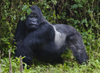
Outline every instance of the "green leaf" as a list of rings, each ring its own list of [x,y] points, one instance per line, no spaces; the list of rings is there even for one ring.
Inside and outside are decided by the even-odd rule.
[[[83,19],[81,23],[81,24],[86,23],[87,25],[87,20],[85,19]]]
[[[2,20],[6,20],[7,19],[3,16],[2,15]]]
[[[46,8],[49,8],[49,5],[47,5]]]
[[[74,20],[74,24],[80,23],[80,21],[78,20]]]
[[[27,9],[27,5],[24,5],[22,9],[24,11],[28,10]]]
[[[31,9],[29,7],[27,10],[27,14],[29,15],[31,13]]]
[[[100,15],[100,12],[97,14]]]
[[[90,9],[86,12],[91,13]]]
[[[79,7],[77,6],[79,5],[75,4],[71,6],[71,9],[75,9]]]
[[[26,19],[26,16],[25,15],[21,17],[21,19],[22,21]]]
[[[84,7],[80,4],[78,4],[78,7]]]
[[[58,19],[60,19],[60,16],[57,14]]]

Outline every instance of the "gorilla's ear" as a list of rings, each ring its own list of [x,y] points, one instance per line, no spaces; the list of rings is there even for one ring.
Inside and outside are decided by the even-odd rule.
[[[26,33],[26,28],[25,21],[23,21],[19,20],[18,22],[16,31],[14,39],[17,41],[17,40],[21,40],[25,38],[23,37],[27,36],[25,35]]]

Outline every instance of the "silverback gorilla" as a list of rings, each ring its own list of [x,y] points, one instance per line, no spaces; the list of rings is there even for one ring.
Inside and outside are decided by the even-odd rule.
[[[61,24],[55,24],[53,25],[51,24],[45,19],[44,18],[41,11],[37,6],[34,5],[30,7],[32,11],[29,15],[28,14],[25,21],[23,21],[19,20],[16,31],[15,36],[14,38],[17,44],[16,45],[17,48],[15,52],[15,56],[18,57],[21,55],[21,56],[25,56],[25,58],[23,60],[26,64],[31,65],[32,63],[32,59],[35,57],[41,60],[51,61],[56,60],[61,57],[62,53],[63,54],[67,47],[68,47],[72,50],[73,54],[80,64],[82,64],[82,63],[87,61],[88,59],[87,53],[86,52],[85,47],[83,43],[82,38],[79,32],[73,27],[69,25]]]

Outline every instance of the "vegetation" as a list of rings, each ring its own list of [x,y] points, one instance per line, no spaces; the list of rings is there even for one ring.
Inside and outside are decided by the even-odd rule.
[[[99,26],[100,22],[100,0],[1,0],[0,3],[0,14],[1,12],[0,21],[0,72],[3,73],[25,73],[99,73],[100,71],[100,24]],[[20,58],[18,58],[14,59],[14,50],[16,47],[11,44],[14,44],[14,39],[13,39],[15,31],[19,18],[21,18],[21,20],[24,20],[25,18],[25,13],[30,13],[30,12],[29,6],[33,5],[37,5],[41,9],[44,16],[49,22],[53,24],[58,23],[62,23],[66,24],[71,25],[77,29],[81,34],[83,38],[84,43],[86,47],[87,52],[89,57],[89,61],[88,64],[79,65],[76,60],[73,56],[70,50],[69,51],[69,52],[66,51],[62,56],[64,60],[64,64],[54,64],[52,65],[48,63],[44,63],[36,61],[34,61],[34,63],[29,70],[28,68],[27,70],[27,66],[26,64],[24,69],[22,69],[21,64],[22,64]]]

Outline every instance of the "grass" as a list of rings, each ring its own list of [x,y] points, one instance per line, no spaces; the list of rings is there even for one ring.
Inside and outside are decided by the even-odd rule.
[[[89,61],[87,65],[86,64],[80,65],[76,62],[76,59],[75,59],[70,51],[66,54],[66,51],[62,56],[64,60],[64,64],[62,65],[63,64],[58,64],[52,65],[48,63],[42,63],[37,61],[37,63],[35,63],[30,67],[32,68],[27,69],[26,67],[24,68],[23,73],[99,73],[100,71],[100,53],[95,50],[90,52],[89,50],[90,54],[89,52]],[[1,68],[1,73],[9,73],[9,64],[10,66],[9,62],[9,58],[5,58],[1,59],[2,63],[0,64]],[[17,57],[17,60],[12,58],[11,60],[12,72],[15,73],[20,73],[20,61]],[[25,66],[27,66],[26,64]]]

